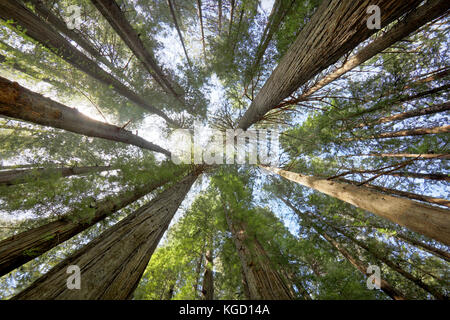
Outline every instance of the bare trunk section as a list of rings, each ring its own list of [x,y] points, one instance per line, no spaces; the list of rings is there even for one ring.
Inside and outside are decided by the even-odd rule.
[[[202,45],[203,49],[203,53],[205,61],[205,64],[207,59],[206,52],[206,48],[204,31],[203,22],[202,10],[201,6],[202,6],[201,0],[197,0],[198,11],[199,21],[200,19],[201,37]]]
[[[46,98],[23,87],[16,83],[4,78],[0,77],[0,115],[22,120],[37,124],[61,129],[91,137],[96,137],[137,146],[146,149],[164,154],[169,157],[172,156],[170,152],[120,127],[94,120],[84,115],[75,109],[68,107],[50,99]]]
[[[19,26],[23,28],[26,35],[33,39],[78,69],[104,84],[113,87],[115,91],[146,110],[159,116],[166,120],[166,122],[174,126],[178,126],[175,122],[169,118],[160,110],[150,104],[144,99],[131,90],[113,76],[109,74],[101,68],[93,61],[87,57],[77,49],[67,40],[44,21],[37,16],[27,8],[18,2],[13,0],[4,0],[0,2],[0,18],[4,20],[14,20],[13,27]]]
[[[340,67],[331,72],[300,96],[300,100],[306,99],[306,98],[340,77],[349,71],[362,64],[377,54],[388,48],[395,43],[399,41],[418,29],[425,24],[445,14],[450,7],[450,4],[446,1],[438,0],[429,1],[417,9],[409,13],[403,20],[399,22],[391,29],[360,50],[352,56]]]
[[[351,204],[359,208],[366,210],[407,228],[441,242],[450,246],[450,219],[449,210],[444,209],[427,205],[411,200],[392,196],[381,193],[369,188],[317,178],[313,176],[307,176],[296,173],[283,170],[279,168],[260,166],[270,172],[275,173],[287,179],[301,184]]]
[[[368,184],[364,184],[365,187],[383,192],[389,195],[390,194],[396,195],[407,198],[411,199],[418,200],[430,203],[446,206],[450,208],[450,200],[422,195],[417,194],[394,189]],[[338,181],[340,181],[357,185],[359,184],[358,182],[345,179],[339,177]]]
[[[255,237],[249,237],[242,222],[233,221],[224,204],[224,210],[227,223],[229,229],[232,234],[233,238],[242,267],[246,283],[248,287],[250,299],[259,300],[289,300],[294,299],[294,295],[286,284],[283,278],[276,269],[272,267],[270,259],[264,249]]]
[[[315,223],[312,220],[308,215],[301,212],[288,200],[281,197],[279,198],[300,217],[298,218],[304,219],[311,224],[318,234],[319,234],[326,240],[339,252],[357,269],[365,276],[369,276],[372,275],[367,272],[367,268],[362,261],[355,257],[343,246],[334,238],[326,232]],[[395,300],[406,300],[406,298],[403,294],[393,287],[390,283],[383,279],[380,279],[380,289],[384,291],[390,297]]]
[[[130,299],[155,249],[170,223],[175,213],[196,179],[198,175],[191,173],[181,181],[160,194],[153,200],[125,218],[103,233],[80,250],[60,263],[19,294],[12,299],[26,300],[31,299],[56,299],[60,300],[85,299],[95,300],[104,299]],[[69,265],[76,265],[80,267],[81,273],[81,288],[77,290],[69,290],[66,285],[68,276],[66,270]]]
[[[419,5],[421,1],[413,0],[398,1],[394,0],[378,0],[350,1],[324,0],[309,22],[300,32],[295,41],[291,46],[253,101],[238,124],[238,128],[246,130],[253,124],[262,119],[265,114],[320,72],[336,62],[342,56],[372,35],[377,30],[372,30],[367,27],[368,14],[366,12],[368,5],[378,5],[381,10],[381,25],[385,26],[406,12]]]
[[[23,232],[0,241],[0,276],[1,276],[30,261],[81,232],[112,214],[134,202],[168,182],[168,179],[162,179],[159,181],[154,181],[144,186],[137,187],[130,192],[125,192],[116,196],[111,196],[101,201],[92,203],[91,207],[95,209],[94,213],[82,218],[78,218],[80,212],[75,210],[59,219]]]
[[[213,267],[213,259],[212,252],[211,250],[207,250],[205,254],[205,269],[203,277],[202,291],[202,295],[204,300],[213,300],[214,298],[214,288]]]
[[[175,10],[173,6],[172,0],[167,0],[168,5],[170,10],[171,15],[174,21],[174,24],[181,42],[184,52],[186,58],[189,66],[192,68],[192,65],[187,52],[183,38],[180,28],[177,21]]]
[[[141,62],[146,69],[166,93],[173,96],[183,104],[185,104],[180,97],[181,88],[170,79],[164,73],[151,52],[146,48],[136,32],[128,21],[118,5],[114,0],[90,0],[94,5],[133,53]]]
[[[391,116],[385,117],[380,118],[374,121],[367,123],[361,123],[355,126],[356,128],[360,128],[364,127],[369,126],[396,121],[398,121],[414,117],[433,114],[443,112],[450,110],[450,102],[445,103],[421,109],[405,112]]]
[[[228,35],[230,38],[231,34],[232,27],[233,21],[233,19],[235,7],[235,0],[231,0],[230,15],[229,22],[229,26]]]
[[[432,174],[425,173],[405,172],[393,172],[388,174],[392,176],[405,177],[414,178],[431,180],[444,181],[450,181],[450,176],[445,174],[436,174],[438,173]]]
[[[221,34],[222,28],[222,0],[218,0],[218,27],[219,35]]]
[[[66,177],[76,175],[81,175],[89,173],[106,171],[109,170],[114,170],[114,168],[107,166],[94,166],[90,167],[54,168],[44,168],[32,169],[18,170],[0,171],[0,186],[4,185],[8,186],[21,184],[31,180],[29,179],[43,179],[55,176],[60,177]]]
[[[428,159],[443,159],[447,160],[450,159],[450,154],[432,154],[434,153],[426,154],[419,154],[399,153],[371,153],[367,154],[362,154],[350,155],[353,156],[363,156],[384,157],[391,157],[398,158],[403,157],[407,158]]]
[[[348,138],[342,139],[345,141],[353,141],[373,139],[380,139],[400,137],[415,136],[446,133],[450,132],[450,125],[443,125],[445,126],[440,126],[428,128],[418,128],[412,129],[402,130],[391,132],[387,132],[374,135],[365,137],[360,137]]]

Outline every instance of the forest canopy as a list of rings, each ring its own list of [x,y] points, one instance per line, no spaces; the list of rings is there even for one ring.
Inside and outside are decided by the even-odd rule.
[[[0,5],[0,299],[269,300],[318,300],[353,299],[376,300],[448,300],[450,271],[449,62],[450,0],[93,0],[1,0]],[[178,156],[181,149],[189,153],[182,159]]]

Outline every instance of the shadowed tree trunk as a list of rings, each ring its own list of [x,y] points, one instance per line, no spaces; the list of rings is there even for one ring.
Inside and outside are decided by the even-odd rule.
[[[60,300],[73,299],[112,299],[117,300],[130,299],[155,249],[170,223],[174,215],[196,179],[198,175],[191,173],[181,181],[163,192],[150,202],[131,214],[103,233],[80,250],[57,265],[27,288],[12,298],[21,300],[34,299],[56,299]],[[67,288],[66,283],[68,277],[66,270],[69,265],[78,265],[81,271],[81,288],[77,290],[71,290]]]
[[[218,0],[218,27],[219,35],[221,34],[222,26],[222,0]]]
[[[407,228],[441,242],[450,246],[450,221],[449,210],[444,209],[427,205],[411,200],[388,195],[378,192],[366,187],[337,182],[287,171],[278,168],[261,166],[268,171],[279,175],[287,179],[298,183],[353,205],[359,208],[366,210]]]
[[[338,59],[351,50],[375,32],[367,27],[367,21],[369,17],[366,12],[368,5],[379,5],[381,12],[381,25],[385,26],[409,10],[417,6],[422,1],[410,0],[401,1],[391,0],[344,1],[332,0],[324,0],[311,19],[300,32],[295,41],[290,47],[255,98],[239,122],[238,127],[244,130],[248,129],[251,125],[262,119],[266,113],[276,106],[284,99],[288,97],[301,86],[328,67],[338,61]]]
[[[389,173],[389,175],[401,177],[405,177],[423,179],[431,180],[444,181],[450,181],[450,176],[445,174],[436,174],[438,173],[432,174],[421,173],[409,172],[391,172],[393,173]]]
[[[146,49],[138,34],[127,20],[120,8],[114,0],[91,0],[91,1],[109,23],[116,32],[133,53],[141,62],[146,69],[167,94],[172,95],[183,104],[185,104],[180,97],[181,88],[176,84],[165,74],[158,64],[152,53]]]
[[[213,262],[212,249],[211,251],[210,249],[206,251],[205,256],[205,269],[203,277],[202,291],[203,299],[206,300],[213,300],[214,298],[214,288],[213,267]]]
[[[299,218],[307,221],[316,231],[319,234],[326,240],[330,243],[333,248],[339,252],[357,269],[365,276],[370,276],[364,263],[355,257],[343,246],[334,238],[329,234],[327,233],[315,223],[312,220],[307,214],[300,212],[289,200],[279,197],[288,207],[296,213]],[[390,283],[383,279],[380,279],[380,289],[384,291],[390,297],[395,300],[406,300],[406,297],[391,285]]]
[[[127,206],[153,191],[159,187],[167,183],[170,179],[166,178],[158,181],[153,181],[144,186],[137,187],[130,192],[124,192],[118,195],[110,196],[105,199],[98,202],[94,202],[89,206],[95,209],[93,213],[82,218],[76,217],[80,214],[79,210],[75,210],[56,220],[12,236],[4,240],[0,241],[0,276],[9,272],[44,253],[76,235],[121,209]]]
[[[60,177],[66,177],[76,175],[80,175],[88,173],[99,172],[110,170],[114,170],[114,168],[107,166],[93,166],[91,167],[84,167],[62,168],[44,168],[32,169],[18,170],[0,171],[0,185],[7,185],[7,186],[20,184],[25,183],[31,179],[43,179],[55,176]]]
[[[245,277],[249,292],[249,298],[253,300],[289,300],[294,299],[294,295],[279,272],[273,267],[267,253],[256,238],[248,236],[243,223],[233,220],[224,203],[223,205],[227,224],[233,238]]]
[[[371,153],[367,154],[362,154],[348,155],[351,156],[363,156],[384,157],[392,157],[396,158],[401,157],[410,158],[427,159],[443,159],[447,160],[450,159],[450,154],[432,154],[434,153],[426,154],[419,154],[399,153]]]
[[[353,141],[373,139],[380,139],[400,137],[413,136],[418,136],[422,135],[435,134],[446,133],[450,132],[450,125],[443,125],[445,126],[440,126],[428,128],[418,128],[412,129],[402,130],[391,132],[387,132],[374,135],[365,137],[361,137],[347,138],[341,139],[344,141]]]
[[[228,35],[230,38],[231,34],[232,26],[233,23],[233,19],[235,7],[235,0],[231,0],[230,7],[230,13],[229,24]]]
[[[96,137],[137,146],[146,149],[164,154],[170,157],[170,152],[120,127],[94,120],[84,115],[75,109],[68,107],[50,99],[46,98],[23,87],[16,83],[4,78],[0,77],[0,115],[22,120],[37,124],[61,129],[91,137]]]
[[[169,118],[160,110],[150,104],[144,99],[131,90],[113,76],[102,69],[93,61],[87,57],[76,48],[67,40],[44,21],[37,16],[27,8],[18,2],[13,0],[4,0],[0,2],[0,18],[4,20],[14,20],[13,26],[17,28],[19,26],[23,28],[26,35],[33,39],[78,69],[104,84],[113,87],[115,91],[146,110],[159,116],[166,120],[166,122],[174,126],[178,126],[175,122]]]
[[[201,37],[203,52],[204,58],[206,63],[207,56],[206,55],[206,48],[204,30],[203,21],[202,10],[201,6],[202,6],[201,0],[197,0],[198,14],[200,22],[201,33]]]

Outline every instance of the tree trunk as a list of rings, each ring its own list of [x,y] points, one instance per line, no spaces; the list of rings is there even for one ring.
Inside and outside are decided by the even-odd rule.
[[[427,205],[411,200],[387,195],[362,186],[358,186],[317,178],[313,176],[307,176],[296,173],[283,170],[279,168],[260,166],[270,172],[276,173],[285,178],[311,188],[378,215],[402,226],[448,245],[450,245],[450,221],[449,210],[444,209]]]
[[[170,79],[164,73],[151,52],[146,49],[138,34],[127,20],[120,8],[114,0],[90,0],[99,11],[124,42],[138,59],[149,73],[162,88],[166,93],[173,96],[183,104],[185,104],[180,97],[180,93],[176,92],[182,89]]]
[[[169,182],[169,177],[158,181],[154,181],[144,186],[136,187],[132,192],[124,192],[117,196],[110,196],[96,203],[95,201],[90,205],[95,211],[91,214],[79,218],[80,212],[76,209],[57,220],[48,223],[23,232],[0,241],[0,277],[9,272],[44,253],[76,235],[121,209],[127,206],[161,186]]]
[[[299,101],[304,100],[309,96],[313,94],[322,88],[340,77],[349,71],[362,64],[377,54],[388,48],[395,43],[399,41],[429,22],[445,14],[450,7],[450,5],[447,1],[437,0],[429,1],[415,10],[411,11],[403,20],[399,22],[391,29],[382,35],[360,50],[355,54],[346,60],[344,64],[327,75],[319,81],[312,87],[300,96]]]
[[[203,251],[198,259],[197,265],[195,270],[196,278],[196,279],[194,287],[194,296],[196,300],[198,298],[199,286],[201,270],[201,268],[203,260],[203,255],[204,257]]]
[[[419,278],[413,275],[407,271],[400,267],[398,263],[394,262],[387,258],[385,254],[379,252],[370,246],[366,245],[363,241],[358,240],[347,232],[325,221],[321,218],[316,215],[317,214],[309,213],[317,219],[325,224],[337,232],[340,233],[368,252],[374,257],[384,263],[392,269],[400,274],[424,290],[428,292],[436,298],[436,299],[445,300],[448,298],[436,289],[426,284]]]
[[[223,203],[228,228],[232,235],[243,270],[246,282],[248,286],[250,299],[255,300],[289,300],[294,299],[294,295],[286,284],[285,280],[273,266],[266,252],[255,237],[249,237],[242,222],[233,221]]]
[[[206,300],[213,300],[214,298],[214,288],[213,267],[213,259],[212,252],[211,250],[207,250],[205,256],[205,269],[203,277],[202,291],[203,299]]]
[[[16,83],[4,78],[0,77],[0,115],[22,120],[41,125],[62,129],[87,136],[101,138],[133,145],[146,149],[164,154],[170,157],[170,152],[120,127],[94,120],[84,115],[75,109],[68,107],[50,99],[46,98],[23,87]]]
[[[199,19],[200,21],[201,35],[201,39],[202,43],[203,51],[205,62],[206,63],[207,56],[206,55],[206,50],[205,39],[203,23],[202,9],[201,7],[202,5],[201,0],[197,0],[198,12]]]
[[[118,80],[98,66],[95,62],[88,58],[76,48],[67,40],[44,21],[37,16],[26,7],[14,0],[4,0],[0,2],[0,18],[4,20],[14,20],[13,27],[21,26],[24,30],[24,33],[78,69],[104,84],[113,87],[115,91],[146,110],[159,116],[166,120],[166,122],[177,127],[177,124],[169,118],[160,110],[150,104],[144,99],[131,90]]]
[[[154,251],[180,205],[196,179],[198,175],[191,173],[180,182],[160,194],[150,202],[116,224],[78,251],[57,265],[27,288],[12,298],[21,300],[34,299],[71,299],[87,299],[91,300],[106,299],[130,299]],[[67,288],[66,283],[68,277],[66,270],[69,265],[78,265],[81,271],[81,288],[77,290],[71,290]]]
[[[387,194],[392,194],[411,199],[418,200],[426,202],[445,206],[450,207],[450,200],[449,200],[422,195],[412,193],[384,187],[368,184],[363,185],[368,188],[376,190],[381,191]],[[340,181],[353,184],[358,184],[358,182],[341,178],[337,180]]]
[[[219,35],[221,34],[222,26],[222,0],[218,0],[218,31]]]
[[[428,159],[443,159],[447,160],[450,159],[450,154],[432,154],[434,153],[426,154],[419,154],[399,153],[371,153],[367,154],[363,154],[349,155],[352,156],[363,156],[384,157],[402,157],[409,158]]]
[[[405,177],[414,178],[431,180],[444,181],[450,181],[450,176],[445,174],[427,174],[423,173],[407,172],[393,172],[388,174],[392,176]]]
[[[357,269],[365,276],[369,276],[372,275],[367,272],[367,268],[362,261],[350,254],[350,252],[330,235],[328,234],[321,228],[315,223],[312,220],[307,214],[303,214],[288,200],[281,197],[279,198],[298,215],[298,217],[305,220],[311,224],[311,225],[316,231],[319,234],[326,240],[339,252]],[[396,289],[390,285],[390,283],[383,279],[380,279],[380,289],[384,291],[388,296],[395,300],[406,300],[406,297]]]
[[[92,166],[92,167],[54,168],[46,168],[32,169],[18,170],[0,171],[0,186],[5,185],[7,186],[20,184],[25,183],[33,179],[43,179],[48,178],[53,176],[62,177],[66,177],[76,175],[80,175],[88,173],[96,172],[100,172],[110,170],[114,170],[114,168],[107,166]]]
[[[57,30],[78,44],[82,48],[91,56],[98,61],[104,64],[112,70],[116,69],[111,62],[103,56],[101,55],[99,51],[92,46],[84,37],[77,32],[68,28],[65,22],[61,20],[58,16],[52,13],[45,5],[42,0],[24,0],[22,1],[30,3],[34,6],[35,10],[42,19],[49,23]]]
[[[450,125],[445,125],[443,126],[434,127],[428,128],[421,128],[402,130],[391,132],[387,132],[374,135],[365,137],[361,137],[347,138],[341,140],[348,141],[353,141],[373,139],[380,139],[400,137],[413,136],[418,136],[422,135],[435,134],[446,133],[450,132]]]
[[[181,31],[178,24],[174,8],[171,0],[167,0],[168,5],[170,10],[171,15],[174,21],[174,24],[181,42],[184,52],[186,58],[189,66],[192,68],[192,65],[187,52],[183,38]]]
[[[299,33],[295,41],[290,47],[255,98],[238,124],[238,128],[245,130],[255,123],[263,118],[265,114],[320,72],[336,62],[341,57],[372,35],[377,30],[372,30],[367,27],[367,15],[366,10],[369,5],[378,5],[381,10],[381,25],[385,26],[406,12],[419,5],[421,1],[411,0],[400,1],[392,0],[343,1],[335,0],[324,0],[311,19]]]
[[[230,8],[230,12],[229,25],[228,36],[231,37],[231,33],[233,21],[234,12],[235,8],[235,0],[231,0]]]
[[[379,124],[402,120],[414,117],[433,114],[442,112],[450,110],[450,102],[445,103],[421,109],[414,110],[394,115],[393,116],[383,117],[371,122],[367,123],[360,123],[354,127],[359,128],[365,127],[370,125],[371,126]]]

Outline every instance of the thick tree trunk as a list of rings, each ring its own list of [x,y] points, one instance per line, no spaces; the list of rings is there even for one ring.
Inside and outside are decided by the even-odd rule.
[[[299,101],[304,100],[309,96],[313,94],[322,88],[340,77],[349,71],[362,64],[377,54],[388,48],[395,43],[399,41],[418,29],[425,24],[445,14],[450,7],[449,1],[435,0],[429,2],[415,10],[411,11],[403,20],[399,22],[391,29],[360,50],[348,59],[346,61],[342,66],[336,69],[317,82],[316,84],[301,95]]]
[[[89,118],[73,108],[68,107],[50,99],[46,98],[23,87],[16,83],[4,78],[0,77],[0,115],[22,120],[41,125],[53,127],[88,136],[101,138],[133,145],[146,149],[164,154],[170,157],[170,152],[120,127],[108,124]]]
[[[180,28],[177,21],[175,10],[173,6],[173,4],[171,0],[167,0],[167,1],[170,11],[173,21],[174,19],[174,24],[181,42],[184,52],[186,58],[189,66],[192,68],[192,65],[187,52],[183,38]]]
[[[380,139],[400,137],[413,136],[418,136],[422,135],[435,134],[446,133],[450,132],[450,125],[445,125],[443,126],[434,127],[428,128],[421,128],[402,130],[391,132],[387,132],[374,135],[365,137],[346,138],[341,140],[348,141],[353,141],[373,139]]]
[[[151,52],[146,49],[138,34],[127,20],[120,8],[114,0],[90,0],[109,23],[116,32],[133,53],[141,62],[146,69],[167,94],[172,95],[183,104],[185,104],[180,97],[181,88],[170,79],[164,73]]]
[[[407,198],[426,202],[445,206],[450,207],[450,200],[440,198],[436,198],[428,196],[416,194],[409,192],[402,191],[374,185],[368,184],[363,185],[368,188],[376,190],[381,191],[389,195],[390,194],[396,195]],[[336,180],[357,185],[358,182],[341,178]]]
[[[220,36],[222,29],[222,0],[218,0],[218,32]]]
[[[16,170],[0,171],[0,186],[5,185],[9,186],[14,185],[25,183],[31,179],[43,179],[55,176],[60,177],[66,177],[76,175],[80,175],[88,173],[99,172],[110,170],[114,170],[114,168],[109,166],[94,166],[90,167],[54,168],[44,168],[34,169]]]
[[[365,250],[378,260],[384,263],[392,269],[400,274],[415,284],[435,297],[436,299],[445,300],[448,298],[438,290],[431,286],[425,283],[419,278],[410,273],[404,269],[397,263],[389,259],[382,253],[372,247],[367,245],[362,241],[359,240],[355,237],[340,228],[338,228],[332,224],[325,221],[321,218],[315,214],[311,213],[310,214],[323,223],[337,232],[340,233]]]
[[[59,219],[23,232],[0,241],[0,277],[53,248],[83,231],[98,222],[103,220],[112,214],[136,201],[142,197],[168,182],[168,178],[154,181],[144,186],[136,187],[132,192],[125,192],[117,196],[111,196],[96,203],[94,201],[90,206],[95,209],[93,213],[82,218],[78,218],[80,212],[75,210]]]
[[[203,251],[198,259],[197,264],[195,271],[196,279],[194,286],[194,293],[195,299],[197,299],[199,295],[199,286],[201,274],[201,268],[204,254]]]
[[[192,173],[176,184],[163,192],[150,202],[131,214],[103,233],[80,250],[57,265],[27,288],[12,299],[89,299],[93,300],[104,299],[130,299],[154,251],[180,205],[196,179],[197,175]],[[66,283],[68,277],[66,270],[69,265],[78,265],[81,271],[81,288],[77,290],[71,290],[67,288]]]
[[[233,221],[233,220],[224,205],[224,210],[227,223],[229,230],[232,234],[233,238],[242,267],[248,287],[250,299],[257,300],[261,299],[266,300],[289,300],[294,299],[294,295],[286,284],[286,281],[272,265],[270,260],[266,252],[259,242],[255,237],[249,237],[242,222]]]
[[[31,3],[40,17],[51,24],[54,28],[75,42],[95,59],[109,67],[113,71],[114,67],[110,61],[100,54],[100,52],[96,49],[81,35],[75,31],[68,28],[65,22],[61,20],[58,16],[52,13],[45,5],[42,0],[22,0],[25,2]]]
[[[410,0],[401,1],[391,0],[344,1],[334,0],[324,0],[309,22],[301,31],[280,62],[253,101],[238,124],[238,128],[245,130],[258,121],[262,119],[265,114],[324,69],[337,62],[339,58],[365,40],[377,30],[368,29],[367,24],[368,17],[366,10],[369,5],[378,5],[381,10],[381,25],[385,26],[406,12],[417,6],[422,1]]]
[[[301,184],[351,204],[359,208],[366,210],[407,228],[441,242],[450,246],[450,221],[449,210],[444,209],[427,205],[411,200],[392,196],[381,193],[369,188],[317,178],[313,176],[307,176],[277,168],[260,166],[270,172],[278,174],[287,179]]]
[[[78,69],[104,84],[113,87],[115,91],[146,110],[159,116],[166,120],[166,122],[177,127],[177,124],[169,118],[160,110],[150,104],[144,99],[131,90],[113,76],[109,74],[101,68],[93,61],[87,57],[77,49],[67,40],[44,21],[37,16],[27,8],[15,0],[4,0],[0,2],[0,18],[4,20],[14,20],[13,27],[20,26],[26,35],[33,39]]]
[[[414,110],[394,115],[393,116],[383,117],[368,123],[361,123],[355,126],[356,128],[360,128],[368,126],[371,126],[379,124],[386,123],[394,121],[398,121],[414,117],[433,114],[442,112],[450,110],[450,102],[445,103],[421,109]]]
[[[202,291],[202,295],[204,300],[213,300],[214,298],[214,288],[213,267],[213,259],[212,252],[211,250],[207,250],[205,256],[205,269],[203,277]]]

